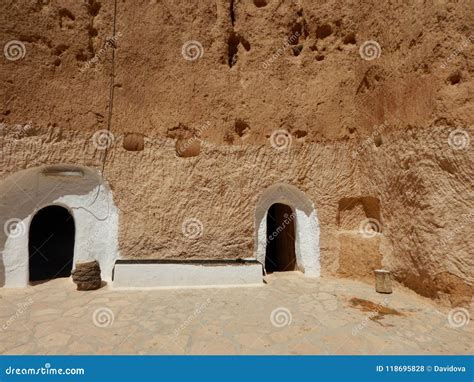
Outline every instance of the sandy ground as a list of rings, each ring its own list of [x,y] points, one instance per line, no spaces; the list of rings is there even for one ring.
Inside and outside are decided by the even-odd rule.
[[[0,353],[8,354],[303,354],[471,354],[474,341],[474,326],[470,318],[472,311],[446,309],[397,285],[392,295],[377,294],[371,285],[351,280],[326,278],[310,279],[296,272],[266,276],[266,285],[259,287],[130,291],[115,291],[108,286],[96,291],[78,292],[70,279],[58,279],[23,289],[0,289]]]

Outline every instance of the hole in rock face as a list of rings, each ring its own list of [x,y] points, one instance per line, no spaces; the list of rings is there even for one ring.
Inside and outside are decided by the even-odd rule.
[[[324,25],[319,26],[316,31],[316,37],[320,39],[323,39],[331,35],[333,31],[331,25],[327,24],[322,24]]]
[[[461,73],[458,71],[457,71],[453,73],[448,77],[448,82],[452,85],[454,85],[460,83],[461,79]]]
[[[240,37],[240,42],[246,51],[249,51],[251,47],[249,42],[244,38],[241,35]]]
[[[201,146],[201,139],[194,137],[187,139],[177,139],[175,147],[177,156],[185,158],[198,156],[200,154]]]
[[[295,240],[295,217],[290,207],[284,204],[277,203],[271,206],[267,213],[267,241],[265,263],[265,268],[268,273],[286,271],[292,271],[296,269]]]
[[[75,235],[75,226],[73,218],[67,209],[59,206],[49,206],[42,209],[34,216],[30,226],[28,247],[29,253],[29,281],[38,281],[63,277],[69,277],[71,273],[73,262]]]
[[[88,60],[88,56],[81,50],[76,54],[76,60],[82,62],[84,62]]]
[[[244,121],[239,119],[235,121],[235,125],[234,129],[237,134],[239,137],[243,137],[246,133],[250,131],[250,128],[248,124]]]
[[[350,33],[344,37],[343,42],[345,44],[356,44],[356,42],[355,33],[352,32]]]
[[[261,8],[267,6],[267,4],[268,4],[266,0],[254,0],[254,5],[259,8]]]
[[[231,22],[232,25],[236,24],[235,23],[235,13],[234,4],[234,0],[230,0],[229,11]]]
[[[99,12],[101,7],[101,3],[94,0],[89,0],[88,3],[88,11],[89,15],[94,16],[94,17],[98,15]]]
[[[381,146],[383,142],[382,137],[381,135],[375,135],[374,138],[374,143],[376,147],[380,147]]]
[[[65,51],[69,48],[69,46],[64,44],[60,44],[53,49],[53,54],[57,56],[59,56]]]
[[[233,67],[237,62],[238,56],[239,44],[241,44],[246,51],[249,51],[251,48],[249,41],[242,36],[232,31],[228,39],[228,63],[229,67]]]
[[[300,22],[296,22],[293,26],[290,32],[290,36],[288,39],[288,43],[291,45],[296,45],[299,43],[299,39],[302,35],[303,28],[301,23]]]
[[[299,45],[292,47],[292,51],[294,56],[299,56],[301,53],[303,49],[303,45]]]
[[[306,132],[308,131],[302,130],[297,130],[293,132],[293,135],[298,139],[300,139],[306,137],[308,133]]]
[[[75,17],[72,13],[72,12],[65,8],[63,8],[58,11],[59,16],[59,25],[61,28],[66,27],[71,27],[72,23],[75,19]]]
[[[98,30],[95,28],[91,26],[89,26],[88,29],[88,35],[91,37],[96,37],[98,34]]]
[[[72,13],[72,12],[65,8],[63,8],[58,11],[60,17],[63,18],[65,17],[71,20],[75,20],[75,16]]]
[[[238,45],[240,41],[239,37],[236,33],[232,32],[229,37],[228,42],[228,63],[229,67],[233,67],[236,63],[237,61]]]
[[[123,141],[123,148],[127,150],[128,151],[142,151],[144,148],[144,138],[142,134],[132,133],[127,133],[124,138]]]

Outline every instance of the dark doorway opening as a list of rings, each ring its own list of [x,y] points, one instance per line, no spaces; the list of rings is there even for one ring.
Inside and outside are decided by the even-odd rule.
[[[265,268],[268,273],[286,271],[292,271],[296,269],[295,240],[295,217],[290,207],[284,204],[276,203],[269,208],[267,215],[267,239],[265,263]]]
[[[49,206],[42,209],[34,216],[29,229],[29,278],[30,282],[70,276],[73,263],[75,228],[73,217],[65,208],[58,206]]]

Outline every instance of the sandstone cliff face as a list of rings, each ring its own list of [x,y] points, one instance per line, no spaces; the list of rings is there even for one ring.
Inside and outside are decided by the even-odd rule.
[[[393,271],[396,279],[423,295],[459,303],[472,298],[474,280],[473,191],[474,170],[472,144],[473,128],[474,3],[470,1],[292,1],[270,0],[162,1],[27,0],[1,3],[0,37],[5,49],[0,68],[2,179],[20,170],[47,164],[68,163],[101,169],[120,211],[119,256],[133,258],[223,258],[252,257],[255,250],[255,208],[264,189],[278,182],[297,186],[314,204],[319,218],[322,274],[370,279],[373,268],[383,266]],[[203,227],[198,238],[183,235],[183,221],[196,218]],[[376,41],[381,48],[372,58],[372,51],[359,51],[366,41]],[[19,55],[5,46],[14,39],[21,42]],[[367,221],[378,232],[360,233]]]

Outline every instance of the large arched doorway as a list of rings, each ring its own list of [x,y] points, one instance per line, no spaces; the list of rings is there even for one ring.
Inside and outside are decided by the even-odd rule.
[[[70,276],[73,263],[75,235],[75,226],[73,218],[67,209],[60,206],[49,206],[40,210],[33,218],[30,226],[29,233],[28,249],[29,253],[29,281],[31,282]]]
[[[13,173],[0,182],[0,286],[10,287],[26,287],[30,281],[29,272],[35,273],[30,267],[29,233],[34,218],[39,219],[38,211],[49,206],[61,206],[67,209],[74,218],[74,263],[93,260],[97,260],[100,265],[102,279],[110,282],[115,261],[119,257],[118,244],[118,210],[114,202],[111,189],[98,170],[82,166],[63,164],[57,164],[30,168]],[[32,261],[36,261],[36,254]]]
[[[295,229],[294,220],[295,216],[291,208],[287,205],[280,203],[274,203],[269,209],[267,213],[267,241],[265,261],[265,268],[268,273],[274,272],[291,271],[296,270],[295,239]]]

